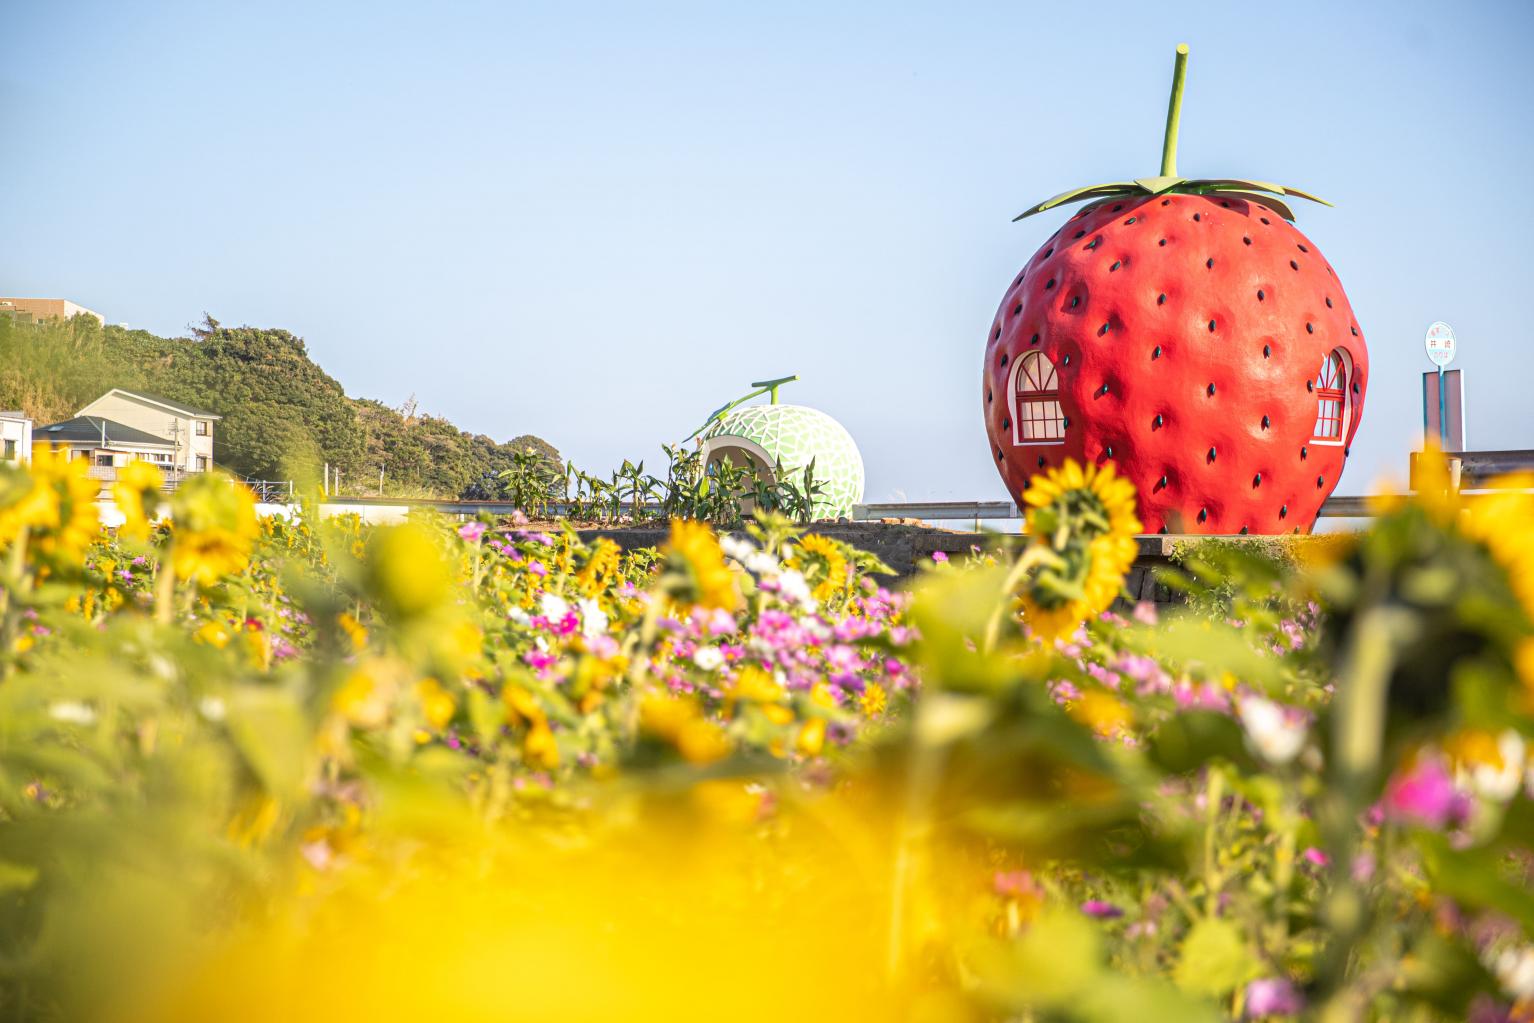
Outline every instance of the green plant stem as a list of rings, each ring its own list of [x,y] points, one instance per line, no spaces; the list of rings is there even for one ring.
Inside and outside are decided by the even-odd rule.
[[[1160,174],[1165,177],[1173,177],[1177,175],[1176,163],[1180,110],[1184,88],[1189,48],[1186,44],[1179,44],[1176,49],[1173,80],[1166,123],[1162,154]]]
[[[3,588],[0,592],[0,654],[4,659],[4,677],[9,677],[15,667],[14,649],[21,607],[18,599],[30,589],[30,577],[26,570],[26,555],[29,538],[29,527],[21,526],[12,545]]]
[[[1047,556],[1047,550],[1042,546],[1035,544],[1029,546],[1018,559],[1004,580],[999,601],[987,622],[981,648],[982,652],[988,654],[993,652],[999,638],[1001,623],[1011,611],[1011,599],[1029,572],[1042,563]]]

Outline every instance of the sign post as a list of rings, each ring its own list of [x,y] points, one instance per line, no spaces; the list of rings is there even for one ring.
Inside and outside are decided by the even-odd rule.
[[[1436,321],[1428,327],[1425,339],[1425,348],[1428,358],[1437,368],[1437,420],[1440,450],[1449,450],[1450,437],[1446,391],[1444,377],[1445,367],[1455,358],[1457,345],[1453,330],[1447,323]]]

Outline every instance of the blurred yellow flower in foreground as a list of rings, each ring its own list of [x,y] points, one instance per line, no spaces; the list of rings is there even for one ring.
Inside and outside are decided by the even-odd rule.
[[[0,487],[0,543],[11,544],[26,530],[32,549],[42,554],[53,554],[67,561],[79,561],[88,546],[96,539],[99,524],[95,503],[101,485],[89,477],[89,466],[85,460],[70,460],[66,453],[47,447],[35,449],[30,470],[8,469]]]
[[[180,486],[172,499],[173,535],[171,562],[176,576],[209,587],[244,571],[259,531],[254,497],[247,488],[223,474],[199,473]]]
[[[671,522],[670,539],[667,551],[670,556],[669,565],[673,581],[677,583],[675,595],[696,605],[733,611],[739,606],[740,597],[735,576],[728,567],[714,531],[705,523],[693,520],[675,519]]]
[[[146,539],[152,526],[152,518],[163,500],[161,491],[165,480],[160,469],[150,462],[136,459],[117,471],[117,479],[112,488],[113,502],[125,518],[118,534],[141,540]]]

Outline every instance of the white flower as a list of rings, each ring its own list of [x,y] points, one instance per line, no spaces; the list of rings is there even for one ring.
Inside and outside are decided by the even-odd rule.
[[[1534,998],[1534,946],[1527,945],[1517,948],[1509,948],[1499,955],[1494,965],[1494,972],[1505,991],[1517,999],[1522,1000]]]
[[[781,567],[778,559],[768,552],[754,550],[743,561],[744,567],[749,571],[759,576],[769,576],[776,575]]]
[[[71,724],[82,725],[91,725],[96,719],[96,713],[93,708],[83,702],[75,701],[63,701],[52,704],[49,708],[49,714],[55,720]]]
[[[540,614],[550,622],[558,622],[563,620],[570,610],[570,606],[566,600],[558,595],[549,593],[543,593],[540,598]]]
[[[1238,709],[1239,717],[1253,745],[1262,756],[1273,764],[1285,764],[1292,760],[1304,746],[1307,734],[1305,725],[1300,720],[1292,719],[1284,707],[1261,697],[1250,696],[1241,700]]]
[[[513,607],[507,613],[508,619],[520,625],[526,626],[530,623],[531,617],[526,610],[520,607]]]
[[[207,720],[216,722],[221,721],[225,718],[226,709],[223,701],[216,697],[204,697],[198,704],[199,713]]]
[[[591,598],[582,598],[577,604],[580,613],[582,634],[589,639],[593,638],[606,632],[610,624],[609,617],[596,600]]]
[[[810,588],[802,573],[796,570],[789,569],[780,575],[778,581],[781,593],[785,599],[792,603],[808,606],[813,601]]]
[[[702,646],[695,652],[692,659],[695,665],[702,670],[713,672],[720,668],[724,662],[724,656],[721,650],[715,646]]]
[[[1497,802],[1505,802],[1517,794],[1523,779],[1526,763],[1526,751],[1523,739],[1517,732],[1510,729],[1499,735],[1497,745],[1501,760],[1500,766],[1483,762],[1460,765],[1456,771],[1456,784],[1463,789],[1469,789],[1483,798]]]
[[[760,552],[750,542],[732,535],[727,534],[720,537],[719,541],[722,551],[729,557],[744,563],[753,555]]]

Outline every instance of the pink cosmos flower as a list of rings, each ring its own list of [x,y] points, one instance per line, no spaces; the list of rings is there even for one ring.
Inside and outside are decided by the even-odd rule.
[[[1247,1018],[1296,1015],[1305,1009],[1305,999],[1287,978],[1263,978],[1249,982],[1245,997],[1245,1010]]]
[[[1080,907],[1083,913],[1096,919],[1111,919],[1123,916],[1123,910],[1119,907],[1108,902],[1094,899],[1083,902]]]
[[[1385,790],[1383,805],[1386,817],[1392,821],[1440,830],[1451,824],[1465,821],[1470,809],[1469,798],[1454,787],[1452,777],[1441,759],[1434,757],[1422,757],[1417,760],[1408,772],[1394,776]]]
[[[943,563],[948,561],[949,557],[946,552],[940,551],[934,551],[932,554],[932,561],[939,563]]]
[[[483,522],[471,521],[461,525],[457,532],[462,539],[470,543],[477,543],[485,532],[487,527]]]
[[[1330,858],[1326,853],[1315,847],[1308,847],[1301,853],[1301,858],[1312,865],[1323,868],[1330,864]]]

